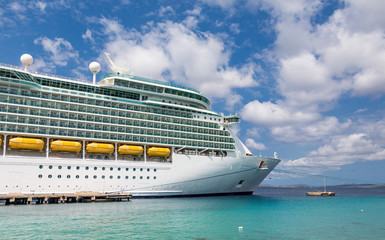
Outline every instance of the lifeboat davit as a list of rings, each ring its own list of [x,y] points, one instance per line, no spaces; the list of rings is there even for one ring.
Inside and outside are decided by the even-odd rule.
[[[11,138],[9,141],[9,145],[11,148],[18,149],[23,149],[38,150],[42,150],[44,147],[44,141],[40,139],[30,138],[14,137],[16,138]]]
[[[50,145],[51,149],[55,151],[59,151],[76,152],[80,152],[82,148],[82,144],[79,142],[75,141],[71,141],[55,140],[56,141],[52,141]]]
[[[94,153],[101,153],[110,154],[114,152],[114,148],[113,144],[99,143],[90,143],[86,145],[86,148],[87,152]]]
[[[160,157],[169,157],[170,153],[170,149],[168,148],[155,147],[151,147],[147,149],[147,155],[151,157],[153,156]]]
[[[118,147],[118,153],[124,155],[135,155],[139,156],[143,154],[143,148],[144,147],[140,146],[122,145]]]

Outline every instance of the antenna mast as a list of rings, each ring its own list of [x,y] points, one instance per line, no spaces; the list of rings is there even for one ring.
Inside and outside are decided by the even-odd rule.
[[[120,73],[127,73],[129,72],[129,68],[120,67],[115,65],[113,61],[111,60],[110,55],[109,53],[105,52],[104,53],[106,56],[108,60],[108,64],[110,68],[113,72]]]

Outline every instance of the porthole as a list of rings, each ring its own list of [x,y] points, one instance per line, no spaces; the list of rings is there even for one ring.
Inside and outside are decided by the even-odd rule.
[[[52,169],[54,167],[51,165],[50,164],[49,169]]]
[[[126,171],[129,171],[129,168],[126,168]]]
[[[133,179],[136,179],[136,176],[133,176]]]
[[[140,171],[143,171],[143,168],[140,168]]]
[[[125,175],[125,179],[128,179],[130,177],[126,176]]]
[[[48,178],[52,178],[52,177],[51,173],[49,176],[48,174]]]
[[[68,180],[71,176],[69,175],[67,175]]]
[[[62,169],[62,166],[58,166],[58,169]]]
[[[113,167],[110,167],[110,171],[113,171]]]
[[[70,170],[71,168],[71,166],[67,166],[67,169]]]
[[[140,176],[140,179],[143,179],[143,176]]]
[[[136,171],[136,168],[133,168],[133,171]]]
[[[97,177],[97,175],[94,175],[93,178],[96,179]]]
[[[118,176],[116,177],[119,179],[122,177]]]
[[[79,177],[79,175],[76,175],[77,180]]]
[[[106,176],[102,175],[102,179],[105,179],[105,177]]]
[[[110,179],[113,179],[113,177],[114,176],[110,175]]]
[[[158,171],[156,170],[158,169],[154,169],[154,172]]]
[[[89,167],[87,166],[86,165],[85,170],[89,170]]]
[[[94,170],[97,170],[97,167],[94,167]]]
[[[61,178],[61,175],[56,176],[59,178]]]
[[[148,177],[147,175],[147,179],[150,179],[149,175]]]
[[[41,178],[42,178],[42,174],[39,174],[38,177]]]
[[[77,165],[76,170],[79,170],[81,168],[78,166]]]
[[[103,172],[105,169],[105,167],[102,167]]]
[[[155,176],[153,177],[154,181],[157,177]]]
[[[119,166],[117,170],[120,171],[121,171],[121,168]]]
[[[149,172],[150,170],[148,167],[147,171]]]
[[[42,169],[43,167],[43,165],[39,165],[39,168]]]
[[[88,175],[85,175],[85,178],[88,179]]]

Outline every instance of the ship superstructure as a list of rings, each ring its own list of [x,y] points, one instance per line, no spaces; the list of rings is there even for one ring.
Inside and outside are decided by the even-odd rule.
[[[0,192],[27,192],[51,193],[89,191],[108,192],[129,192],[139,196],[160,196],[205,194],[250,193],[280,161],[275,158],[265,158],[252,156],[250,152],[231,131],[230,126],[239,122],[239,116],[221,116],[210,109],[210,101],[197,90],[174,84],[121,73],[112,73],[105,76],[96,84],[95,76],[101,67],[93,63],[89,67],[94,74],[94,83],[57,76],[31,72],[27,68],[33,61],[28,57],[23,62],[25,69],[0,63],[0,133],[2,153],[0,159]]]

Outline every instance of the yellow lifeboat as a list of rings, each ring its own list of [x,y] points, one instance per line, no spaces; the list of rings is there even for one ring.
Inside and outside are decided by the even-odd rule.
[[[40,139],[28,138],[17,137],[10,139],[9,144],[9,145],[11,148],[22,149],[41,150],[44,148],[44,141]]]
[[[151,147],[147,149],[147,155],[151,157],[153,156],[162,157],[168,157],[170,154],[170,149],[168,148],[155,147]]]
[[[82,144],[79,142],[75,141],[71,141],[55,140],[56,141],[52,141],[50,145],[51,149],[55,151],[62,151],[73,152],[77,152],[81,151],[82,147]]]
[[[114,152],[114,148],[113,144],[97,143],[90,143],[86,145],[86,148],[87,152],[94,153],[101,153],[110,154]]]
[[[118,153],[124,155],[137,155],[139,156],[143,154],[143,148],[144,147],[140,146],[122,145],[118,147]]]
[[[2,138],[0,136],[0,148],[2,145]]]

